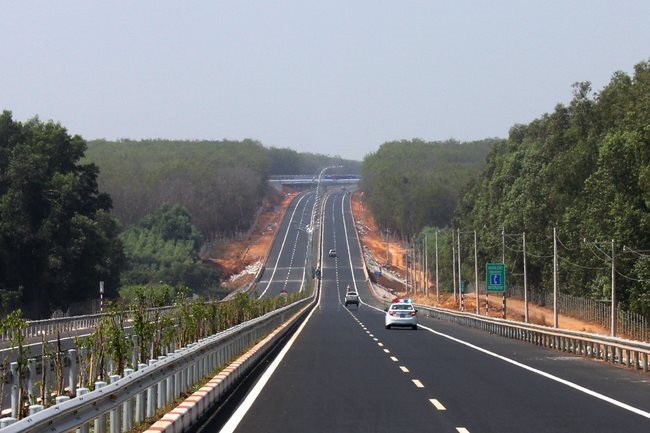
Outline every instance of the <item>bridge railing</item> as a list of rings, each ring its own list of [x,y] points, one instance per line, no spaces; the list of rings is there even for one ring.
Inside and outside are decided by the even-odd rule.
[[[287,306],[191,344],[168,355],[149,361],[149,365],[139,363],[137,371],[127,368],[122,375],[112,375],[108,382],[95,382],[93,392],[86,388],[75,388],[75,399],[64,396],[58,397],[56,405],[46,408],[40,405],[30,405],[30,415],[19,421],[12,417],[0,419],[0,427],[3,433],[21,433],[47,431],[51,433],[73,431],[77,428],[79,433],[88,433],[92,422],[94,433],[120,433],[130,431],[132,427],[156,415],[156,411],[169,405],[206,377],[230,361],[287,321],[293,319],[314,300],[313,296],[295,302]],[[223,381],[215,392],[224,394],[235,381],[231,376],[228,381]],[[254,359],[249,363],[254,366]]]
[[[646,374],[649,368],[650,348],[650,343],[605,336],[597,334],[551,328],[543,326],[517,322],[477,315],[472,313],[459,312],[418,304],[416,308],[432,317],[489,332],[501,336],[526,342],[540,346],[621,365],[636,370],[643,370]]]

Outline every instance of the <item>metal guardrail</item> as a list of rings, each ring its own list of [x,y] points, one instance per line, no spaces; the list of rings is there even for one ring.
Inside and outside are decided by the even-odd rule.
[[[564,330],[482,316],[471,313],[456,312],[449,310],[418,304],[416,308],[426,312],[429,316],[485,331],[508,338],[515,339],[540,346],[621,365],[648,373],[650,353],[650,344],[643,342],[574,331]]]
[[[0,423],[3,433],[50,432],[68,432],[78,428],[80,433],[89,433],[91,421],[94,425],[94,433],[115,433],[128,432],[132,427],[147,418],[155,416],[157,410],[173,402],[206,376],[224,365],[312,303],[316,299],[313,295],[287,306],[194,343],[167,356],[162,356],[156,360],[150,360],[149,365],[139,364],[137,371],[126,369],[122,377],[115,375],[111,376],[110,383],[96,382],[94,392],[82,387],[76,390],[76,398],[58,397],[57,404],[46,409],[39,405],[30,406],[30,416],[18,421],[13,418],[3,418]],[[229,379],[220,389],[225,393],[233,381]]]
[[[99,313],[89,315],[66,317],[59,318],[27,321],[27,327],[22,332],[26,338],[32,338],[44,336],[55,335],[58,333],[64,334],[83,329],[87,329],[96,328],[103,317],[107,316],[107,313]],[[176,306],[165,306],[158,308],[150,308],[149,311],[161,310],[164,313],[173,310]],[[0,333],[0,341],[9,341],[10,337],[7,333]]]

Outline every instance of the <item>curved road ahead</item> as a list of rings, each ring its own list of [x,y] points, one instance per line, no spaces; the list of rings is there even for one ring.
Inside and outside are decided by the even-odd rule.
[[[337,248],[338,258],[323,257],[322,289],[319,301],[306,320],[273,360],[269,360],[238,401],[232,401],[214,413],[211,420],[198,429],[205,432],[514,432],[650,432],[650,383],[645,375],[533,346],[421,316],[419,330],[384,329],[382,306],[371,294],[365,282],[358,242],[351,215],[349,193],[338,192],[327,196],[324,205],[324,249]],[[343,307],[341,300],[348,284],[357,288],[363,301],[359,309]]]

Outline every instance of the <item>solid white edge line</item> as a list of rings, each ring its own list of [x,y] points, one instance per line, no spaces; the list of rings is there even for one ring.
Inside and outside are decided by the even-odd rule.
[[[423,329],[471,348],[526,370],[562,384],[591,396],[609,403],[621,408],[650,419],[650,413],[614,399],[582,386],[543,371],[503,356],[457,338],[439,332],[425,326],[419,325]]]
[[[237,427],[262,391],[281,362],[308,322],[321,301],[322,292],[321,290],[317,303],[304,321],[275,359],[265,371],[246,397],[223,427],[221,428],[220,433],[229,433],[234,432]]]
[[[423,325],[418,324],[419,327],[432,333],[456,342],[483,353],[501,360],[552,380],[596,398],[646,418],[650,419],[650,412],[642,410],[582,386],[535,368],[498,354],[452,336],[445,334]],[[384,311],[374,306],[364,303],[367,306],[380,312]]]
[[[284,246],[291,228],[291,224],[292,222],[298,207],[300,203],[308,194],[303,194],[300,198],[296,204],[293,211],[290,219],[288,223],[286,232],[277,257],[273,270],[272,274],[266,287],[257,299],[261,299],[268,290],[273,280],[277,267],[280,258],[284,249]]]

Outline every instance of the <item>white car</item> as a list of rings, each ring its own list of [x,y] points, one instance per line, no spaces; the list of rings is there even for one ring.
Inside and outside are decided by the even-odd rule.
[[[329,257],[337,257],[337,254],[335,249],[330,249],[328,253]]]
[[[346,307],[349,305],[356,305],[358,309],[359,303],[359,297],[356,291],[348,291],[345,296],[345,301],[344,303]]]
[[[399,301],[391,304],[386,310],[385,319],[385,328],[389,329],[393,326],[407,326],[417,330],[417,312],[412,303]]]

